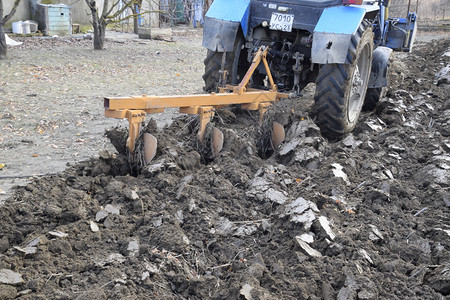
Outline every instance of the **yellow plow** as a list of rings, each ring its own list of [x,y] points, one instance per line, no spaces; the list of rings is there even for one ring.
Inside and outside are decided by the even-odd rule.
[[[252,64],[239,85],[225,85],[220,87],[218,93],[191,95],[159,96],[146,96],[148,95],[114,98],[104,98],[105,116],[112,118],[127,118],[129,123],[129,135],[127,141],[127,148],[132,155],[135,150],[135,144],[141,128],[141,124],[145,122],[147,114],[161,113],[167,108],[179,108],[180,113],[199,115],[199,122],[198,139],[202,142],[204,138],[206,126],[211,120],[217,108],[240,103],[242,109],[259,111],[260,123],[262,125],[263,116],[273,102],[290,96],[287,94],[278,92],[277,87],[274,82],[266,59],[269,47],[261,47],[255,54]],[[253,89],[248,87],[252,75],[261,62],[263,62],[270,85],[269,90]],[[156,137],[148,133],[144,133],[144,155],[146,165],[156,156],[157,143]],[[214,158],[223,149],[223,134],[219,129],[214,128],[211,139],[211,148]],[[271,142],[274,149],[284,140],[284,127],[274,121]],[[223,71],[224,80],[227,74]]]

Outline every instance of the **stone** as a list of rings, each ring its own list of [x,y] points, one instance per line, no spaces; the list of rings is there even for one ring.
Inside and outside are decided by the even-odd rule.
[[[318,136],[320,136],[320,130],[318,126],[311,120],[309,119],[305,119],[307,120],[303,120],[295,122],[291,125],[286,135],[288,139],[293,139],[297,137]]]
[[[322,257],[322,254],[318,251],[314,249],[306,242],[299,236],[296,236],[295,238],[300,247],[309,255],[313,257],[318,257],[318,258]]]
[[[358,140],[355,140],[355,137],[352,135],[354,134],[349,134],[342,140],[342,144],[347,147],[350,148],[354,149],[360,146],[363,142]]]
[[[241,297],[242,295],[244,299],[248,300],[252,300],[253,298],[251,294],[251,292],[253,289],[253,287],[252,286],[248,284],[244,284],[239,293]]]
[[[233,235],[238,236],[247,236],[252,234],[257,231],[258,227],[256,225],[252,224],[245,224],[247,225],[243,225],[237,228],[233,234]]]
[[[26,256],[34,254],[36,254],[37,250],[37,248],[35,247],[28,247],[30,246],[24,247],[14,246],[13,248],[22,253]]]
[[[298,223],[303,223],[305,230],[309,230],[311,227],[314,220],[316,219],[315,212],[319,212],[319,211],[315,203],[312,202],[301,197],[300,197],[295,200],[287,205],[285,207],[284,213],[281,214],[280,217],[289,216],[291,222]]]
[[[301,197],[300,197],[295,200],[289,204],[285,206],[285,214],[289,215],[296,214],[301,214],[307,210],[308,209],[312,209],[312,210],[317,212],[319,211],[316,205],[312,202]]]
[[[93,263],[97,266],[100,267],[102,267],[109,265],[120,264],[126,261],[126,258],[122,255],[119,253],[112,253],[106,258],[99,260]]]
[[[261,177],[256,177],[250,180],[248,184],[250,188],[250,190],[246,192],[246,195],[257,199],[260,201],[266,201],[281,204],[285,203],[288,199],[287,195],[285,192],[277,190],[271,187],[271,185],[268,181]]]
[[[444,67],[435,75],[436,77],[435,84],[439,86],[440,85],[446,83],[444,84],[449,84],[450,82],[450,64],[449,64]]]
[[[345,183],[349,185],[350,183],[350,182],[347,175],[343,170],[343,166],[337,163],[331,164],[332,168],[333,167],[332,171],[335,177],[342,178],[345,182]]]
[[[147,271],[144,271],[141,276],[141,280],[143,281],[149,277],[150,275],[151,274]]]
[[[371,234],[373,234],[372,238],[370,234],[369,233],[369,238],[372,240],[384,239],[383,235],[382,234],[376,226],[374,225],[369,224],[369,227],[370,225],[372,231]]]
[[[98,222],[104,219],[108,216],[108,212],[105,210],[103,209],[101,210],[96,213],[96,217],[95,218],[96,222]]]
[[[449,207],[450,207],[450,195],[446,194],[443,195],[443,200],[446,206]]]
[[[157,174],[161,172],[165,169],[167,164],[166,165],[165,159],[162,159],[158,161],[145,167],[142,171],[143,174],[148,178],[148,177],[152,177]]]
[[[129,242],[127,248],[128,256],[133,257],[138,255],[139,254],[139,250],[140,248],[138,240],[135,238]]]
[[[314,242],[314,238],[311,234],[305,233],[306,234],[302,234],[299,238],[303,240],[305,242],[309,244],[313,243]]]
[[[184,217],[183,210],[179,209],[181,210],[177,210],[175,213],[175,218],[181,225],[184,221]]]
[[[97,232],[99,231],[99,227],[95,222],[91,221],[90,221],[90,228],[92,232]]]
[[[290,221],[296,223],[300,223],[304,224],[305,231],[310,229],[313,222],[316,218],[314,212],[310,210],[308,210],[302,214],[297,214],[291,215]]]
[[[193,177],[192,175],[186,175],[188,176],[183,177],[180,182],[180,187],[178,188],[176,198],[177,200],[181,199],[182,193],[186,186],[192,181]]]
[[[265,197],[266,201],[275,202],[273,203],[281,204],[285,203],[287,201],[287,197],[285,195],[282,191],[278,191],[272,188],[269,188],[265,193]]]
[[[321,226],[324,230],[331,240],[334,240],[336,236],[333,232],[330,226],[330,221],[324,216],[320,216],[319,218],[319,222]]]
[[[153,264],[149,262],[146,262],[144,265],[146,270],[151,274],[156,274],[160,272],[158,268],[158,267]]]
[[[261,225],[264,231],[269,231],[272,225],[270,222],[264,219],[264,220],[261,221]]]
[[[226,236],[232,234],[233,231],[235,230],[236,226],[234,226],[232,222],[227,218],[221,217],[215,227],[217,233],[220,235]]]
[[[137,191],[132,190],[131,193],[131,199],[134,200],[139,199],[139,197],[137,193],[135,192]]]
[[[63,238],[68,236],[68,234],[60,231],[50,231],[49,233],[51,236]]]
[[[111,205],[112,204],[109,204],[105,206],[105,211],[110,214],[120,215],[120,207]]]
[[[24,283],[23,279],[21,274],[8,269],[0,269],[0,283],[5,284],[12,285],[16,285]]]
[[[361,248],[358,252],[362,257],[366,259],[369,263],[373,265],[374,263],[370,256],[368,254],[366,250],[362,249]]]

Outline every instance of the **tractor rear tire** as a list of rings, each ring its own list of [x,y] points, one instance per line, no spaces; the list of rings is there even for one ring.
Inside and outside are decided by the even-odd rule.
[[[247,71],[248,63],[246,65],[245,49],[243,49],[244,39],[242,35],[238,33],[234,46],[233,52],[227,52],[225,60],[225,68],[228,72],[227,81],[228,84],[238,84]],[[206,59],[204,60],[205,70],[203,77],[205,84],[204,91],[208,92],[217,92],[220,75],[219,71],[221,70],[223,52],[208,50]]]
[[[316,82],[315,106],[316,114],[316,121],[323,135],[332,139],[338,139],[355,128],[365,99],[371,69],[373,50],[373,34],[372,29],[368,21],[363,21],[358,30],[353,36],[351,40],[351,44],[348,50],[346,64],[326,64],[321,66],[318,75]]]

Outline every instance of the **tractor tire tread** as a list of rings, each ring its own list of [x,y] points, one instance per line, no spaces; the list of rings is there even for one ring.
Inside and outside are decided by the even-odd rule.
[[[326,64],[321,67],[316,83],[315,106],[316,104],[316,121],[321,130],[323,135],[329,138],[334,139],[340,138],[348,131],[343,121],[346,116],[345,100],[346,90],[350,79],[353,64],[356,58],[359,43],[364,33],[369,27],[369,22],[363,21],[359,27],[357,33],[352,37],[346,58],[346,64]]]

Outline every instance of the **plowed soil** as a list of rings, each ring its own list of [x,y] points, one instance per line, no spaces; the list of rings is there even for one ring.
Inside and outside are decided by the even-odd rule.
[[[196,143],[196,118],[183,115],[166,127],[159,119],[147,128],[159,138],[157,156],[139,175],[131,174],[122,143],[115,143],[117,147],[97,145],[89,154],[102,150],[99,155],[86,161],[73,163],[62,172],[37,178],[13,191],[0,209],[0,300],[18,296],[22,299],[447,299],[450,295],[450,83],[442,71],[450,66],[450,39],[442,39],[418,44],[412,53],[393,55],[388,94],[373,111],[364,112],[355,131],[339,141],[327,141],[315,125],[311,85],[302,98],[283,101],[270,108],[265,123],[275,120],[284,124],[288,138],[274,153],[258,151],[266,131],[259,127],[257,114],[233,108],[219,110],[212,124],[225,132],[224,150],[213,160],[205,147]],[[110,44],[110,53],[138,49],[130,54],[135,69],[142,62],[150,62],[163,77],[161,81],[170,86],[169,93],[177,93],[183,69],[201,78],[202,59],[205,53],[200,46],[201,37],[196,33],[187,36],[180,35],[175,44],[152,41],[144,45],[132,42]],[[95,93],[99,78],[95,73],[83,76],[84,67],[76,66],[79,77],[84,79],[84,85],[93,84],[83,99],[87,102],[97,101],[99,108],[84,115],[101,124],[101,96],[147,93],[144,86],[133,93],[113,82],[120,77],[127,83],[127,74],[109,74],[106,65],[99,64],[103,80],[108,83]],[[9,98],[36,99],[25,94],[35,93],[29,85],[21,95],[19,85],[3,78],[2,127],[18,128],[15,118],[24,114],[7,105]],[[85,129],[91,131],[107,128],[112,141],[120,141],[126,133],[113,122]],[[52,56],[73,49],[73,53],[91,53],[87,43],[70,47],[58,44],[50,47]],[[186,75],[181,84],[186,92],[200,92],[199,80]],[[21,145],[20,140],[2,132],[2,161],[13,156],[3,156],[9,139]],[[24,47],[9,55],[20,63],[20,55],[31,55],[31,48]],[[168,62],[182,60],[172,72]],[[60,82],[56,71],[45,76]],[[100,54],[114,68],[118,62]],[[152,93],[164,94],[168,92],[154,86]],[[77,101],[71,92],[63,101]],[[92,49],[92,58],[87,60],[94,65],[96,55]],[[49,91],[64,88],[49,84]],[[16,281],[7,283],[12,274],[17,275]],[[49,105],[49,114],[60,112]],[[143,59],[149,52],[154,54],[151,60]],[[14,166],[13,160],[0,173]],[[37,157],[28,155],[24,163]],[[157,55],[167,55],[159,62]],[[36,137],[37,144],[46,142]]]

